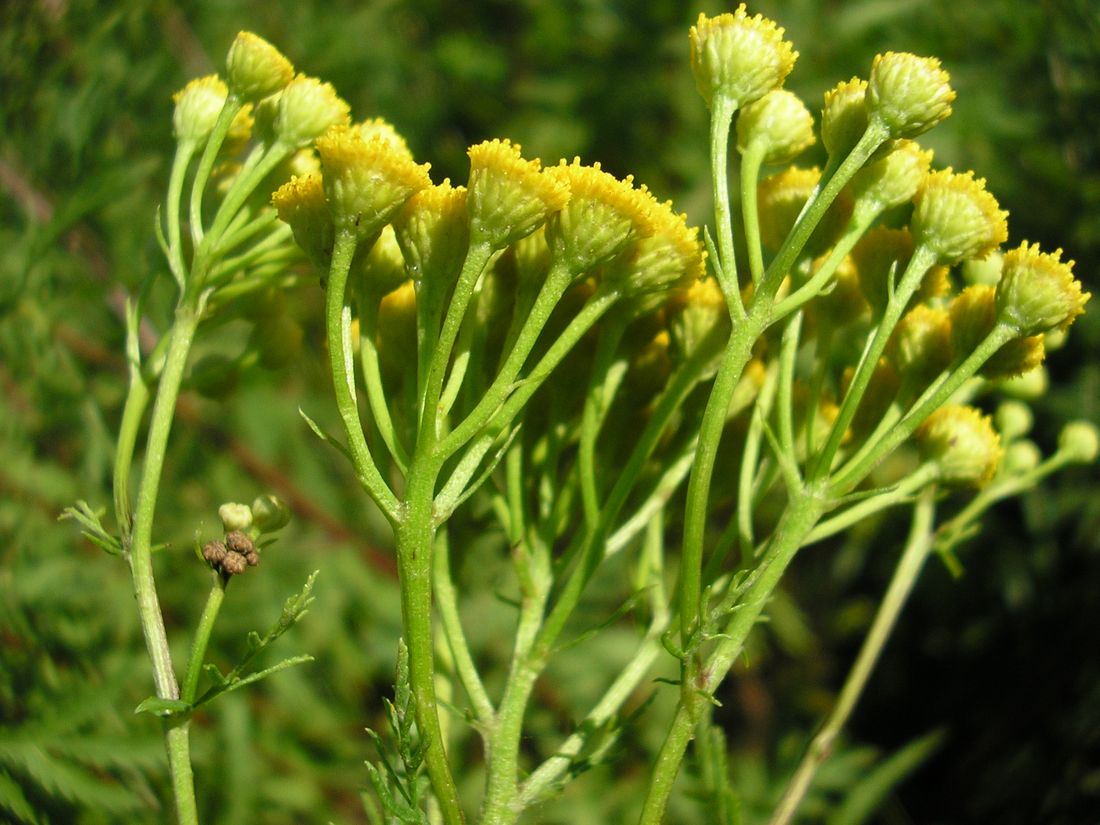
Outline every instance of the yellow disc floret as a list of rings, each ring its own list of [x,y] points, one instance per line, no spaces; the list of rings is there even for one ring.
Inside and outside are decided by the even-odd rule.
[[[690,32],[691,64],[699,92],[710,108],[714,96],[720,96],[742,107],[760,98],[773,89],[780,87],[791,70],[797,57],[790,43],[783,39],[784,29],[759,15],[749,17],[742,3],[736,11],[709,18],[702,14]]]
[[[383,227],[414,193],[429,186],[428,165],[417,165],[408,154],[379,136],[366,141],[355,127],[334,126],[315,142],[322,162],[324,186],[337,228],[352,232],[360,239],[373,236]]]
[[[493,249],[502,249],[533,231],[545,221],[549,215],[561,209],[569,199],[568,183],[559,178],[544,173],[538,160],[527,160],[522,157],[520,147],[506,140],[495,139],[472,146],[468,151],[471,165],[467,199],[472,243],[488,243]]]

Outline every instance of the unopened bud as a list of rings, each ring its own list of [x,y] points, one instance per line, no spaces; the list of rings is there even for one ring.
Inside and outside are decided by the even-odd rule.
[[[1002,455],[999,437],[993,428],[990,418],[973,407],[950,405],[939,409],[930,416],[916,433],[923,459],[938,464],[942,481],[948,485],[982,486],[992,478]]]
[[[813,131],[813,117],[801,99],[792,92],[776,88],[742,109],[737,120],[737,145],[742,155],[752,148],[757,148],[762,151],[762,162],[766,164],[780,164],[789,162],[815,143]]]
[[[721,96],[742,107],[760,98],[773,89],[780,87],[793,67],[797,54],[789,42],[783,39],[784,29],[759,15],[749,18],[745,5],[741,4],[736,11],[709,18],[702,14],[690,32],[691,64],[699,93],[711,108],[714,96]]]
[[[290,510],[282,500],[270,494],[257,497],[253,502],[251,507],[254,526],[262,533],[270,533],[282,528],[290,521]]]
[[[174,133],[178,141],[201,145],[206,142],[212,132],[227,96],[226,84],[214,74],[190,81],[182,90],[172,95],[175,106],[173,117]]]
[[[281,52],[264,39],[250,32],[242,31],[237,35],[228,52],[226,62],[226,76],[229,87],[237,97],[244,101],[257,101],[282,89],[292,80],[294,73],[293,66]]]
[[[248,530],[253,522],[253,513],[247,504],[228,502],[221,505],[218,510],[219,517],[226,532],[243,531]]]
[[[1037,244],[1029,246],[1026,242],[1019,247],[1005,254],[1003,274],[996,291],[997,315],[998,321],[1009,325],[1024,335],[1033,335],[1056,328],[1067,329],[1080,314],[1091,295],[1082,291],[1081,284],[1073,277],[1073,262],[1062,262],[1060,250],[1050,253],[1042,253]]]
[[[942,69],[939,60],[907,53],[888,52],[876,56],[873,62],[867,90],[867,109],[870,117],[886,127],[891,137],[912,138],[927,131],[950,115],[955,93],[950,86],[948,73]]]
[[[1095,461],[1100,450],[1100,434],[1093,423],[1085,421],[1075,421],[1067,424],[1060,432],[1058,442],[1059,450],[1067,459],[1076,463],[1086,464]]]

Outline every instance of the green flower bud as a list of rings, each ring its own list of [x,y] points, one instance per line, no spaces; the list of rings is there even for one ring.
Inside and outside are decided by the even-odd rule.
[[[1016,441],[1006,446],[1000,472],[1005,475],[1021,475],[1035,469],[1042,461],[1041,452],[1035,443],[1026,439]]]
[[[543,173],[539,160],[526,160],[521,157],[520,147],[508,141],[492,140],[471,147],[468,151],[471,166],[467,198],[471,243],[487,242],[495,249],[502,249],[529,234],[545,222],[548,216],[564,207],[570,196],[567,183],[563,179]]]
[[[867,127],[867,113],[865,103],[867,81],[854,77],[848,81],[842,82],[825,94],[821,120],[821,132],[822,142],[830,158],[847,156],[863,135]]]
[[[278,97],[278,106],[273,125],[274,132],[278,139],[289,146],[299,147],[304,146],[322,135],[332,127],[348,124],[350,107],[337,94],[332,86],[315,78],[299,75],[286,86]]]
[[[253,524],[253,513],[248,505],[232,502],[228,502],[219,506],[218,513],[226,533],[230,533],[234,531],[247,531]]]
[[[776,88],[742,109],[737,120],[737,143],[739,151],[744,154],[753,146],[763,150],[762,162],[766,164],[782,164],[790,161],[814,144],[813,118],[803,102],[794,93]]]
[[[1045,367],[1040,367],[1017,376],[1008,378],[999,382],[999,389],[1006,396],[1026,401],[1034,401],[1044,396],[1049,388],[1049,376]]]
[[[701,14],[690,32],[691,64],[699,93],[711,108],[714,96],[719,95],[742,107],[762,97],[768,92],[781,86],[793,67],[797,54],[789,42],[783,40],[784,29],[759,15],[749,18],[742,3],[733,14],[726,13],[713,18]]]
[[[253,525],[262,533],[269,533],[280,529],[290,522],[290,511],[286,504],[278,497],[270,494],[266,494],[256,498],[252,504]]]
[[[997,429],[1006,441],[1012,441],[1025,435],[1031,430],[1034,419],[1031,409],[1027,404],[1016,400],[1006,400],[1000,404],[994,414],[994,421]]]
[[[929,170],[933,154],[931,150],[923,150],[914,141],[899,140],[889,152],[879,159],[872,161],[855,174],[849,186],[856,203],[855,209],[858,216],[863,215],[868,220],[888,210],[902,205],[913,199]]]
[[[1003,274],[996,291],[997,320],[1019,331],[1021,335],[1033,335],[1057,328],[1066,330],[1081,313],[1091,295],[1082,291],[1081,284],[1072,276],[1073,261],[1062,262],[1060,249],[1051,254],[1040,252],[1038,245],[1029,246],[1025,241],[1021,246],[1005,254]]]
[[[920,57],[909,53],[888,52],[876,56],[873,62],[867,91],[866,104],[869,118],[877,121],[887,128],[891,137],[914,137],[927,131],[951,114],[951,104],[956,96],[949,83],[949,75],[935,58]]]
[[[962,279],[968,285],[980,284],[995,285],[999,282],[1003,267],[1003,253],[999,250],[994,250],[980,258],[971,258],[963,261],[960,268]]]
[[[225,83],[214,74],[190,81],[182,90],[175,93],[172,98],[175,105],[173,116],[173,128],[176,139],[181,143],[188,142],[201,145],[207,141],[214,127],[228,94]]]
[[[995,312],[994,287],[983,284],[977,284],[965,288],[953,298],[949,306],[955,351],[960,359],[968,357],[988,335],[995,325]]]
[[[932,249],[940,263],[951,265],[967,258],[983,256],[1002,244],[1007,238],[1007,213],[1001,210],[995,198],[984,189],[985,179],[974,179],[973,173],[956,174],[950,168],[928,174],[914,200],[915,207],[911,223],[912,233],[917,244]]]
[[[944,484],[981,487],[993,477],[1002,455],[999,436],[993,428],[990,418],[973,407],[950,405],[933,412],[919,429],[916,436],[922,457],[925,461],[935,462],[939,467],[941,480]]]
[[[228,52],[226,62],[226,75],[228,86],[237,97],[244,101],[256,101],[282,90],[294,77],[293,66],[281,52],[265,40],[250,32],[242,31],[237,35]]]
[[[1067,423],[1059,435],[1058,444],[1059,451],[1066,459],[1076,463],[1087,464],[1095,461],[1100,450],[1100,435],[1095,425],[1090,422],[1084,420]]]
[[[571,192],[570,199],[561,210],[549,218],[546,228],[547,241],[555,257],[566,261],[570,271],[580,274],[609,261],[622,252],[632,240],[653,235],[655,201],[646,188],[635,189],[629,176],[621,181],[601,170],[599,163],[588,166],[582,165],[578,157],[570,164],[562,163],[546,172]]]
[[[376,236],[412,195],[431,184],[427,165],[417,165],[408,154],[397,149],[389,142],[379,137],[364,142],[359,131],[350,127],[337,125],[329,129],[316,143],[323,170],[322,182],[337,228],[354,234],[360,241]]]

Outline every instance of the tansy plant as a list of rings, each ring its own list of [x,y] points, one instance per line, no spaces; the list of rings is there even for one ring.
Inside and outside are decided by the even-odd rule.
[[[307,656],[254,672],[251,658],[301,617],[311,597],[308,583],[267,636],[252,636],[244,662],[227,674],[204,664],[205,648],[232,577],[250,572],[287,514],[270,496],[220,510],[225,532],[196,541],[196,555],[162,552],[161,565],[206,564],[212,592],[197,624],[181,682],[171,656],[153,576],[154,516],[175,403],[185,380],[220,393],[253,360],[277,367],[301,343],[302,331],[283,313],[280,295],[299,286],[324,291],[325,350],[343,434],[312,429],[348,459],[362,488],[392,526],[400,583],[403,636],[391,727],[368,774],[377,797],[367,807],[374,822],[512,823],[601,758],[641,692],[678,691],[677,707],[651,769],[639,822],[660,823],[690,741],[711,746],[710,712],[718,690],[793,559],[804,550],[888,507],[911,508],[913,522],[892,581],[835,707],[810,745],[771,821],[789,822],[855,704],[923,563],[935,551],[956,570],[955,547],[974,533],[983,511],[1069,463],[1094,460],[1098,435],[1087,423],[1069,424],[1054,455],[1044,458],[1026,437],[1031,415],[1022,401],[994,402],[995,392],[1029,382],[1089,299],[1061,254],[1025,242],[1006,251],[1006,214],[974,174],[938,168],[916,139],[950,115],[954,92],[937,60],[893,51],[876,57],[866,79],[845,80],[826,93],[818,129],[806,104],[782,87],[798,56],[780,27],[742,8],[699,21],[690,31],[691,67],[709,114],[714,220],[703,234],[643,186],[576,159],[544,165],[504,138],[472,145],[466,185],[434,181],[389,123],[355,122],[331,86],[301,74],[269,43],[243,32],[229,49],[224,76],[193,80],[175,98],[176,153],[157,230],[178,295],[173,324],[151,352],[138,347],[143,295],[128,312],[130,387],[119,431],[112,533],[86,504],[72,510],[92,539],[129,561],[156,692],[142,707],[162,718],[179,823],[198,822],[188,744],[191,715],[216,697]],[[630,598],[605,623],[632,612],[646,627],[624,669],[552,753],[521,753],[525,721],[537,681],[583,632],[571,619],[597,573],[613,556],[628,557]],[[465,633],[454,563],[474,535],[501,534],[514,571],[517,616],[503,685],[487,681]],[[250,351],[235,361],[189,363],[193,341],[234,315],[253,319]],[[476,749],[454,744],[472,733],[480,739],[481,802],[457,791]],[[828,155],[823,169],[790,165],[819,138]],[[149,418],[136,495],[129,476],[145,418]],[[652,682],[670,656],[678,663],[677,688]],[[938,523],[935,508],[951,494],[966,502]],[[732,188],[730,146],[740,158]]]

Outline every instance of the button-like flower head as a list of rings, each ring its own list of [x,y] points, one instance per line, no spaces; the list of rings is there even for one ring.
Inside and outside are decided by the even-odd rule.
[[[985,188],[985,179],[975,179],[972,173],[956,174],[950,168],[928,173],[914,200],[915,207],[911,223],[912,232],[917,245],[927,246],[935,253],[940,263],[952,265],[966,258],[981,257],[1002,244],[1007,238],[1007,213],[1001,210],[995,198]]]
[[[719,95],[743,107],[782,85],[798,57],[790,42],[783,40],[784,29],[759,15],[749,18],[745,5],[741,4],[736,11],[709,18],[702,14],[690,32],[691,64],[699,92],[710,108],[715,95]]]
[[[1042,253],[1038,246],[1025,243],[1004,255],[1002,276],[996,291],[997,320],[1018,330],[1021,335],[1033,335],[1057,328],[1066,330],[1081,313],[1091,294],[1083,292],[1080,282],[1073,276],[1073,261],[1062,262],[1060,249],[1052,253]]]
[[[428,165],[417,165],[408,154],[381,137],[366,141],[355,127],[334,126],[315,142],[323,167],[323,181],[336,226],[340,229],[351,231],[361,240],[376,235],[413,194],[429,186]]]
[[[876,56],[873,62],[867,92],[866,104],[869,116],[885,126],[893,138],[903,137],[912,138],[926,132],[951,114],[951,104],[956,96],[949,82],[949,75],[935,58],[922,57],[908,53],[887,52]]]
[[[992,425],[991,419],[973,407],[950,405],[939,409],[930,416],[917,432],[917,439],[923,459],[939,464],[940,480],[947,484],[965,486],[982,486],[993,477],[1002,455],[999,437]]]
[[[226,62],[226,79],[230,90],[242,101],[256,101],[282,90],[292,79],[295,73],[292,64],[278,49],[262,38],[250,32],[242,31],[237,35],[228,52]]]
[[[175,106],[173,117],[174,134],[181,143],[189,141],[197,145],[205,143],[214,127],[228,94],[226,84],[215,75],[209,75],[191,81],[182,89],[173,95]]]
[[[522,159],[519,146],[508,141],[495,139],[472,146],[468,151],[471,165],[467,199],[472,243],[488,242],[494,249],[502,249],[529,234],[546,221],[549,215],[561,209],[569,199],[568,184],[559,178],[542,172],[540,161]]]
[[[776,88],[742,109],[737,120],[737,145],[743,155],[752,146],[763,149],[762,162],[768,164],[778,164],[790,162],[814,143],[813,118],[803,102],[792,92]]]
[[[303,177],[295,176],[273,193],[272,200],[280,219],[291,227],[295,240],[313,262],[322,270],[327,269],[331,258],[334,243],[335,231],[332,214],[327,203],[320,175],[308,175]]]
[[[295,147],[304,146],[323,135],[331,126],[348,124],[350,108],[347,103],[340,98],[332,86],[315,78],[299,75],[290,82],[279,95],[273,126],[275,135],[285,144]]]

